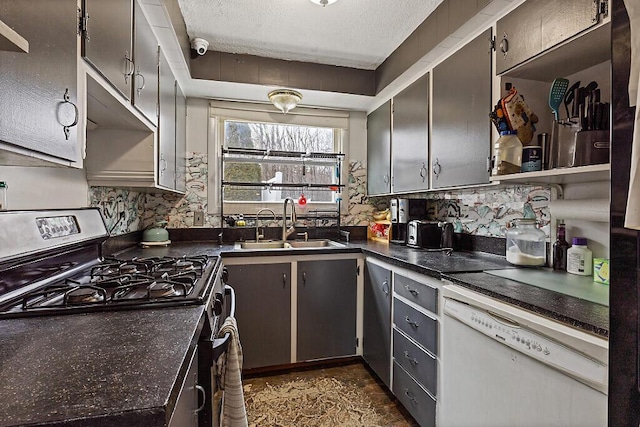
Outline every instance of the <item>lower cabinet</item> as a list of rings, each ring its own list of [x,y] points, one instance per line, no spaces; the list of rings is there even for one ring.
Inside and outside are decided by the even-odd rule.
[[[365,262],[363,334],[363,358],[390,389],[400,402],[422,427],[436,425],[439,365],[439,296],[440,281],[375,259],[367,258]]]
[[[169,422],[168,427],[195,427],[199,425],[198,418],[201,402],[212,397],[202,395],[202,388],[198,386],[198,352],[197,348],[190,360],[188,369],[181,388],[179,392],[175,406]]]
[[[357,293],[357,261],[353,259],[341,259],[337,260],[298,261],[297,290],[297,361],[302,361],[352,355],[356,353],[357,344],[356,321]]]
[[[240,340],[243,350],[243,369],[261,368],[335,357],[352,356],[357,353],[358,256],[343,256],[338,259],[333,255],[303,256],[289,256],[283,252],[282,256],[262,257],[225,258],[224,265],[228,269],[229,283],[236,291],[236,317]]]
[[[229,282],[236,292],[236,317],[239,335],[243,351],[243,368],[246,369],[291,363],[291,263],[240,265],[227,265],[229,273]]]
[[[391,271],[368,260],[365,264],[364,295],[363,349],[363,357],[369,366],[389,388],[391,384],[391,303],[392,299],[391,290]]]
[[[394,271],[393,276],[394,293],[393,304],[393,379],[392,390],[394,394],[422,427],[436,425],[436,404],[438,377],[438,315],[439,281],[424,277],[421,282]]]
[[[413,379],[398,363],[394,362],[393,367],[393,393],[408,411],[415,419],[421,427],[436,426],[436,401],[429,393],[424,390],[422,386]]]

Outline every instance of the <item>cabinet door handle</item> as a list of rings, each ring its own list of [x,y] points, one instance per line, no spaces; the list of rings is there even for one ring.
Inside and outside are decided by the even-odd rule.
[[[439,175],[441,172],[441,166],[439,163],[439,161],[437,157],[435,161],[433,164],[433,173],[435,176],[436,180],[438,179]]]
[[[417,359],[415,358],[411,358],[408,352],[409,351],[404,351],[404,354],[405,358],[409,360],[409,362],[413,364],[414,365],[418,365],[419,363]]]
[[[413,321],[407,316],[405,316],[405,321],[410,325],[415,328],[418,328],[419,326],[419,324],[417,322]]]
[[[138,70],[135,75],[136,77],[140,77],[142,80],[142,85],[136,88],[136,92],[138,97],[138,99],[141,95],[142,90],[144,90],[146,84],[146,80],[143,74],[141,74]]]
[[[501,41],[500,45],[500,49],[503,55],[503,59],[506,59],[508,54],[509,49],[508,34],[505,32]]]
[[[382,284],[382,289],[383,293],[387,296],[389,296],[389,285],[387,280],[384,280]]]
[[[195,385],[196,390],[198,390],[202,395],[202,404],[193,412],[197,413],[203,410],[204,407],[206,402],[206,393],[205,389],[201,386],[199,385]]]
[[[412,396],[407,388],[404,389],[404,393],[414,404],[418,404],[417,400]]]
[[[287,287],[286,286],[287,281],[287,277],[286,273],[283,273],[283,288]]]
[[[164,158],[164,156],[162,153],[160,156],[160,162],[163,163],[160,170],[160,173],[162,176],[167,168],[168,163],[167,162]]]
[[[404,285],[405,289],[414,296],[415,296],[419,295],[419,291],[410,288],[409,285]]]
[[[135,70],[135,65],[133,61],[129,56],[129,52],[125,50],[125,70],[124,74],[125,84],[129,83],[128,82],[128,78],[134,74]]]
[[[65,139],[69,141],[70,133],[70,128],[74,127],[78,124],[79,116],[79,112],[78,108],[74,103],[70,101],[69,90],[68,87],[63,95],[63,100],[62,105],[66,104],[70,104],[74,109],[74,119],[72,123],[68,125],[63,125],[63,131],[65,135]]]
[[[306,272],[303,272],[302,274],[303,282],[303,286],[306,286]]]
[[[419,174],[422,179],[423,184],[424,183],[428,172],[427,173],[427,169],[425,166],[425,162],[422,162],[422,165],[420,169]]]

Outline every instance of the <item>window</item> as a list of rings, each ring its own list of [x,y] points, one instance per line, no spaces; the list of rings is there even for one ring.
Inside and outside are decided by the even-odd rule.
[[[327,202],[335,202],[337,192],[339,188],[339,174],[341,159],[337,154],[336,133],[333,129],[327,128],[269,123],[246,122],[227,120],[224,124],[224,143],[223,196],[225,202],[281,202],[289,196],[297,200],[303,193],[308,203]]]
[[[325,211],[336,211],[344,186],[345,145],[347,141],[349,113],[342,111],[299,108],[285,115],[273,112],[273,107],[259,104],[249,104],[220,101],[211,101],[211,135],[215,144],[210,151],[210,163],[218,157],[220,167],[215,175],[210,177],[209,195],[216,188],[217,197],[209,199],[221,201],[220,210],[227,214],[251,214],[266,206],[277,212],[282,211],[283,200],[289,196],[298,202],[303,194],[307,202],[305,206],[298,205],[302,212]],[[215,213],[210,203],[209,212]],[[341,208],[346,211],[346,206],[342,203]]]

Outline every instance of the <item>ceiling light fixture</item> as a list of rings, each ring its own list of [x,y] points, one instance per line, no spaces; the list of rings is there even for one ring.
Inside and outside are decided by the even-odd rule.
[[[290,110],[294,109],[301,100],[303,96],[298,92],[293,90],[287,89],[279,89],[271,91],[268,95],[269,99],[275,107],[282,111],[286,115]]]
[[[318,5],[320,5],[324,7],[328,5],[330,5],[336,2],[338,0],[309,0],[312,2]]]

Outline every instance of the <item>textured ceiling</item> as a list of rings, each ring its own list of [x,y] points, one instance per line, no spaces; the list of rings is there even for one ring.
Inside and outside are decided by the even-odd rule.
[[[211,50],[301,61],[368,69],[374,69],[384,61],[443,0],[340,0],[329,6],[321,7],[308,0],[179,0],[179,4],[186,23],[189,36],[203,38],[209,41]]]

